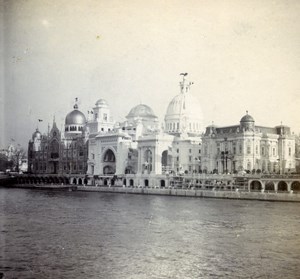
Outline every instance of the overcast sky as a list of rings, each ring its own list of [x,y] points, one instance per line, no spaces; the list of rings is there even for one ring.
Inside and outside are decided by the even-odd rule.
[[[186,0],[146,1],[54,0],[48,1],[34,0],[2,1],[2,16],[4,36],[0,36],[2,63],[0,67],[2,97],[1,103],[5,108],[5,114],[0,114],[6,128],[1,139],[2,144],[8,144],[11,138],[26,147],[29,139],[37,126],[37,119],[44,119],[39,125],[41,132],[47,132],[48,123],[52,124],[54,114],[59,128],[63,125],[66,114],[72,110],[75,97],[79,98],[79,108],[84,113],[91,109],[99,98],[107,99],[115,120],[122,121],[131,108],[140,103],[148,104],[162,121],[170,100],[179,93],[180,72],[188,72],[190,80],[194,82],[190,93],[199,99],[206,127],[213,121],[217,126],[238,124],[247,109],[258,125],[275,126],[282,122],[296,132],[300,131],[300,1],[260,1],[198,1]]]

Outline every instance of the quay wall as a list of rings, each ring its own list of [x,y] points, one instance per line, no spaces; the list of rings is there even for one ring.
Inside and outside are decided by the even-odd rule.
[[[135,194],[152,195],[157,195],[172,196],[185,197],[206,198],[229,199],[257,200],[266,201],[295,202],[300,202],[300,192],[278,192],[246,191],[234,191],[210,190],[196,189],[198,190],[190,189],[185,189],[151,188],[142,188],[120,187],[93,186],[83,185],[72,185],[50,184],[16,184],[10,183],[5,185],[0,183],[0,187],[19,188],[23,188],[41,190],[49,190],[72,191],[100,192],[107,193]]]
[[[292,193],[275,193],[259,192],[237,191],[223,191],[205,190],[179,189],[147,188],[138,188],[116,187],[106,187],[84,186],[77,186],[77,190],[82,191],[88,191],[110,193],[136,194],[153,195],[159,195],[176,196],[187,197],[208,198],[231,199],[257,200],[268,201],[281,201],[296,202],[300,202],[300,194]]]

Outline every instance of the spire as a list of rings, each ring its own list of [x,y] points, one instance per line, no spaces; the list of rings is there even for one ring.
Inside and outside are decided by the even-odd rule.
[[[76,97],[75,99],[75,103],[73,107],[76,111],[78,108],[78,98]]]

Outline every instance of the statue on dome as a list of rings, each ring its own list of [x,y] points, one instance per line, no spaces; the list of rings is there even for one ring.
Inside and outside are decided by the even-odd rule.
[[[181,73],[180,75],[184,76],[183,77],[182,83],[181,81],[180,83],[181,93],[186,93],[190,90],[190,86],[194,83],[192,82],[187,82],[186,79],[186,75],[187,77],[188,73]]]

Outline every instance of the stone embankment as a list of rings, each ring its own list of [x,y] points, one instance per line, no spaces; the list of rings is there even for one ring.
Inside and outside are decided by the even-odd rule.
[[[176,189],[154,188],[140,188],[118,187],[106,187],[84,186],[77,186],[77,190],[82,191],[90,191],[110,193],[136,194],[151,195],[161,195],[172,196],[189,197],[208,198],[231,199],[257,200],[268,201],[281,201],[296,202],[300,202],[300,193],[281,193],[269,192],[271,193],[263,192],[235,191],[206,190],[202,190],[198,189],[197,190],[189,189]]]

